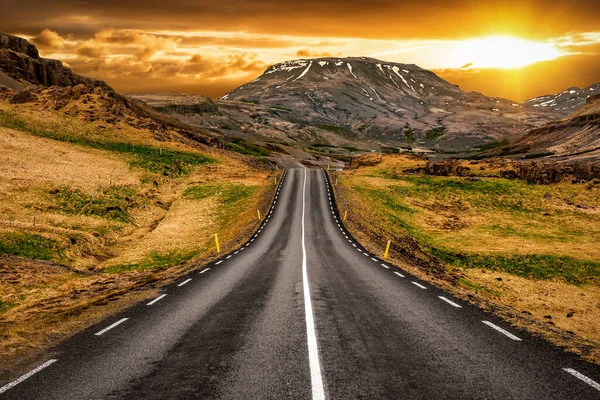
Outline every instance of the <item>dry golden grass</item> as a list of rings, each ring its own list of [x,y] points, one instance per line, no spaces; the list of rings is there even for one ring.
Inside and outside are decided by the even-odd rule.
[[[503,316],[515,324],[544,336],[555,343],[600,363],[600,290],[597,273],[593,269],[579,270],[575,263],[600,263],[600,185],[564,182],[550,185],[529,185],[523,182],[493,178],[502,168],[496,164],[472,163],[472,169],[484,175],[483,181],[457,177],[429,177],[415,171],[425,166],[425,161],[401,156],[383,156],[376,165],[369,165],[334,174],[331,179],[339,183],[334,189],[340,210],[350,210],[346,227],[371,253],[382,254],[387,239],[393,240],[390,262]],[[517,265],[520,276],[495,269],[466,268],[437,259],[435,249],[441,249],[448,254],[471,255],[492,261],[485,264],[502,268],[507,259],[494,257],[540,257],[552,267],[552,257],[558,257],[556,263],[567,262],[564,276],[550,274],[545,280],[532,278],[545,273],[540,266]],[[589,275],[573,276],[568,267]]]
[[[22,250],[40,254],[38,243],[51,245],[44,254],[49,261],[0,254],[0,377],[4,378],[18,370],[18,364],[103,317],[152,294],[158,286],[169,284],[179,276],[217,257],[212,240],[214,233],[219,233],[223,252],[229,251],[249,238],[257,227],[256,208],[266,209],[275,191],[274,172],[251,167],[240,156],[202,146],[171,131],[153,131],[152,123],[127,114],[111,125],[102,120],[89,121],[82,109],[94,107],[100,111],[104,105],[97,97],[70,102],[59,113],[44,105],[44,98],[37,104],[10,105],[0,98],[0,111],[7,110],[28,123],[25,132],[0,126],[0,152],[5,156],[0,162],[0,236],[30,240],[29,244],[9,243],[8,252]],[[200,154],[208,153],[215,163],[195,166],[189,175],[169,177],[130,166],[131,156],[126,153],[98,149],[29,134],[33,128],[63,135],[133,143]],[[57,196],[50,193],[57,188],[78,189],[83,197],[83,209],[93,194],[96,198],[112,188],[123,188],[125,195],[135,200],[127,210],[131,219],[120,220],[104,215],[85,215],[79,212],[67,212],[55,203]],[[238,202],[223,208],[219,195],[197,200],[183,196],[188,186],[201,185],[244,185],[256,188]],[[33,227],[33,214],[37,215],[37,224]]]

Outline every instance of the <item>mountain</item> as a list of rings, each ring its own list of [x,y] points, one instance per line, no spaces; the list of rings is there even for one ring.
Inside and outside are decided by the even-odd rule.
[[[531,128],[539,126],[556,118],[556,113],[504,99],[489,97],[477,92],[466,92],[439,77],[430,71],[411,64],[392,63],[364,57],[354,58],[326,58],[294,60],[273,65],[255,80],[231,91],[220,99],[258,104],[285,111],[280,116],[287,121],[320,127],[361,143],[368,142],[378,142],[393,146],[409,145],[446,151],[462,151],[508,139],[514,139]]]
[[[560,93],[542,96],[530,99],[524,102],[523,104],[546,109],[554,111],[565,116],[570,114],[584,106],[588,98],[596,94],[600,94],[600,82],[583,89],[576,87],[572,87]]]
[[[499,150],[496,155],[518,156],[526,158],[549,157],[554,158],[600,160],[600,95],[588,96],[584,105],[566,118],[553,122],[532,130],[522,138],[514,143]]]
[[[25,39],[0,32],[0,85],[15,90],[20,90],[27,86],[33,85],[48,86],[74,86],[82,84],[90,88],[99,86],[111,90],[109,86],[102,81],[78,75],[72,72],[72,70],[64,66],[61,61],[41,58],[36,47]]]

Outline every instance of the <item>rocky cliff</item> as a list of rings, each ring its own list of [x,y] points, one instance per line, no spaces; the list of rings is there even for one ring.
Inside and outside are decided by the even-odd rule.
[[[110,89],[108,85],[102,81],[82,76],[76,74],[70,69],[64,66],[61,61],[41,58],[36,47],[24,39],[8,34],[0,33],[0,72],[9,78],[0,79],[0,86],[6,86],[14,89],[18,89],[14,83],[16,82],[23,87],[31,85],[52,86],[74,86],[82,84],[88,87],[93,87],[100,86],[106,89]]]

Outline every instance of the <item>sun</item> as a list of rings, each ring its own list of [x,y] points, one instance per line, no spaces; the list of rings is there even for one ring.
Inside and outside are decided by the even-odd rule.
[[[460,42],[453,52],[456,61],[462,65],[467,65],[471,68],[495,68],[508,69],[521,67],[541,61],[554,60],[562,55],[560,51],[554,44],[545,42],[538,42],[512,37],[495,36],[473,39],[467,39]]]

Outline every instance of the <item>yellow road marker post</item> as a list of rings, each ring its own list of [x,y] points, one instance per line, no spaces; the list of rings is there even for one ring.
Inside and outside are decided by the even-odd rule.
[[[220,246],[218,236],[215,232],[215,241],[217,252],[218,253],[222,252],[220,250]]]
[[[257,210],[258,219],[260,222],[261,218],[261,215],[260,210]]]
[[[349,212],[345,211],[344,213],[344,217],[343,220],[346,221],[347,217],[347,213]]]
[[[336,177],[335,182],[336,187],[338,183],[338,179]]]
[[[384,259],[388,259],[386,258],[388,257],[391,243],[391,240],[388,240],[387,243],[385,251],[383,257]]]

